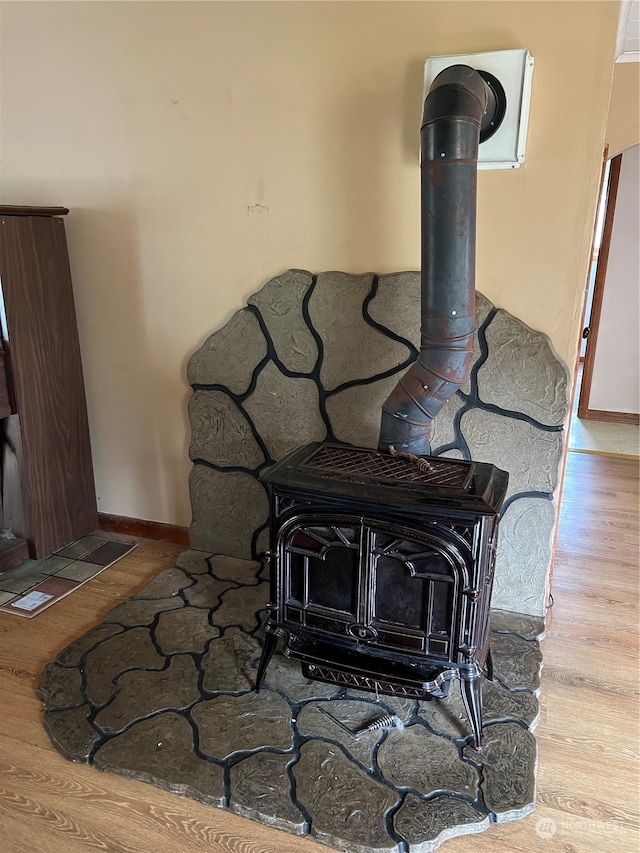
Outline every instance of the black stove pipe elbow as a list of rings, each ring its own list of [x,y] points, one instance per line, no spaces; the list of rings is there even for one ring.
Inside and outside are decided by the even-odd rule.
[[[440,410],[467,378],[472,360],[475,310],[475,248],[478,146],[481,127],[491,121],[495,108],[495,97],[478,72],[467,66],[455,65],[447,68],[435,78],[425,101],[421,131],[421,309],[422,313],[420,353],[416,361],[403,376],[383,405],[379,450],[387,452],[392,445],[398,451],[421,456],[430,454],[431,423]]]

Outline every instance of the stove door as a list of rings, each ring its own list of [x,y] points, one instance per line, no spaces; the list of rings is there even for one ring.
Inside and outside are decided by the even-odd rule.
[[[281,544],[281,600],[284,604],[283,621],[303,625],[308,628],[344,636],[349,635],[349,627],[358,621],[361,602],[360,587],[362,531],[361,526],[321,519],[314,521],[308,519],[289,529]]]
[[[460,631],[460,593],[466,584],[467,564],[463,555],[452,543],[432,532],[426,533],[404,528],[371,518],[340,516],[303,515],[284,523],[278,537],[278,619],[286,630],[298,637],[317,633],[319,638],[353,646],[392,651],[407,656],[431,657],[441,661],[453,661]]]
[[[448,661],[453,651],[457,634],[458,610],[456,605],[460,588],[462,556],[455,553],[447,543],[433,536],[422,538],[406,535],[401,536],[372,527],[370,534],[370,553],[372,588],[371,599],[371,624],[378,636],[378,643],[388,648],[409,653],[416,652]]]

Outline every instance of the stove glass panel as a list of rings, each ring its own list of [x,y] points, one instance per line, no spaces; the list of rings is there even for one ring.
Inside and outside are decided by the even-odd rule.
[[[450,558],[439,548],[427,542],[395,537],[377,532],[374,536],[373,554],[375,563],[375,621],[408,628],[447,639],[451,634],[453,611],[454,576],[452,572]]]
[[[295,530],[287,545],[289,577],[288,600],[298,602],[303,606],[327,608],[356,616],[358,595],[359,551],[359,531],[352,527],[324,526],[307,526]]]
[[[422,579],[412,578],[405,563],[392,557],[380,556],[376,562],[375,619],[424,631],[428,622],[429,602],[429,582]]]

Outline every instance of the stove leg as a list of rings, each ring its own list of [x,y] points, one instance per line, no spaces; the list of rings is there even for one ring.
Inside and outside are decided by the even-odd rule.
[[[482,750],[482,693],[483,677],[481,674],[465,678],[464,675],[461,679],[461,691],[464,704],[471,726],[473,734],[473,746],[476,751]]]
[[[259,692],[264,676],[277,644],[277,636],[275,633],[267,632],[263,649],[257,672],[255,690]]]
[[[486,676],[489,681],[493,682],[494,678],[494,672],[491,651],[490,646],[487,653],[486,666]]]

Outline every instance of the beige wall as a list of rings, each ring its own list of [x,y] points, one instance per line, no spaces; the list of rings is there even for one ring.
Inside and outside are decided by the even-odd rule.
[[[525,47],[536,57],[527,162],[521,170],[484,172],[479,177],[478,287],[493,301],[549,335],[561,356],[572,364],[576,352],[611,78],[618,4],[607,2],[186,3],[2,3],[2,156],[1,195],[3,203],[64,204],[72,209],[67,224],[82,345],[99,504],[101,511],[186,525],[191,520],[187,492],[188,458],[186,362],[190,354],[271,276],[289,267],[383,272],[419,267],[419,180],[417,156],[422,64],[428,55]]]
[[[636,62],[615,63],[605,139],[609,147],[608,156],[612,157],[620,153],[625,149],[640,142],[640,63]]]

